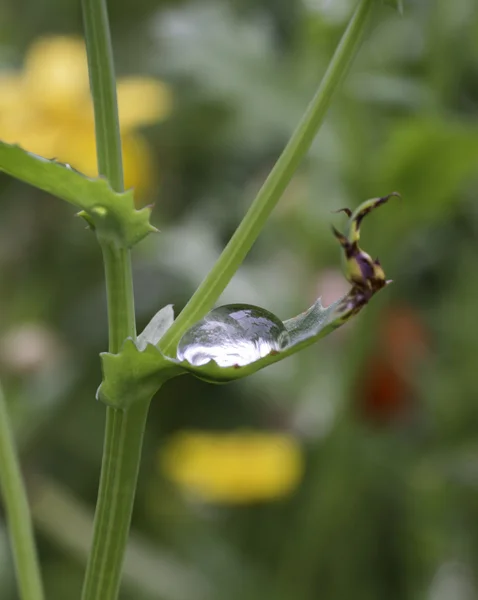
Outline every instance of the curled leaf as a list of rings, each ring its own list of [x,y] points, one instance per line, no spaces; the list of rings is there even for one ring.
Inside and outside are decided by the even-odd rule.
[[[399,195],[395,193],[388,196],[367,201],[355,211],[343,210],[349,217],[349,231],[347,236],[333,230],[344,251],[346,277],[351,284],[350,292],[329,306],[324,308],[319,298],[308,310],[293,318],[283,321],[265,309],[247,304],[231,304],[214,309],[184,333],[179,342],[175,358],[165,356],[159,348],[159,341],[174,319],[172,306],[167,306],[158,312],[135,342],[129,337],[118,354],[102,353],[103,380],[97,396],[106,403],[121,408],[127,408],[129,402],[141,395],[153,395],[165,380],[187,372],[212,383],[223,383],[244,377],[285,358],[310,345],[342,325],[361,310],[375,294],[389,283],[378,260],[374,260],[359,247],[360,227],[364,217],[377,207],[387,202],[390,197]],[[122,403],[117,405],[118,397]]]
[[[345,276],[352,285],[349,293],[327,308],[322,306],[320,299],[304,313],[283,322],[267,310],[256,306],[237,304],[220,307],[213,310],[185,333],[179,342],[177,352],[177,361],[183,368],[208,381],[223,382],[241,378],[280,360],[315,342],[343,324],[362,309],[377,292],[389,283],[378,259],[374,260],[359,247],[360,227],[364,217],[377,207],[387,202],[390,197],[399,195],[394,193],[387,196],[366,201],[353,213],[348,209],[342,209],[349,218],[349,232],[347,236],[333,230],[345,252]]]
[[[345,322],[347,315],[337,312],[337,303],[324,309],[319,299],[310,309],[295,318],[282,322],[274,315],[265,309],[255,306],[243,304],[226,305],[213,310],[184,334],[178,345],[177,362],[180,366],[201,378],[213,382],[225,382],[244,377],[280,360],[311,344]]]

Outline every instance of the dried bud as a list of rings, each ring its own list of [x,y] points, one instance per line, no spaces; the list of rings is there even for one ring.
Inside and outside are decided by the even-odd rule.
[[[356,314],[370,299],[374,294],[392,281],[386,279],[384,271],[378,259],[373,260],[370,255],[362,250],[358,244],[360,237],[360,227],[364,217],[377,207],[387,202],[390,197],[394,196],[401,197],[395,192],[387,196],[366,201],[359,206],[353,214],[347,207],[338,212],[345,212],[349,217],[349,235],[345,236],[333,228],[334,235],[339,241],[345,253],[345,275],[348,281],[352,284],[352,288],[344,300],[342,309]]]

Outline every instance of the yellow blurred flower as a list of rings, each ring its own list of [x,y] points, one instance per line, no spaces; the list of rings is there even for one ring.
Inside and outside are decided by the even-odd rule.
[[[15,143],[36,154],[70,164],[78,170],[89,176],[97,176],[93,109],[89,89],[86,51],[83,41],[70,37],[59,36],[41,39],[33,44],[26,55],[23,72],[0,73],[0,139],[8,143]],[[118,100],[120,125],[122,137],[125,184],[126,188],[135,187],[135,195],[141,202],[154,185],[155,171],[150,150],[145,139],[137,132],[137,128],[157,122],[169,115],[172,101],[170,90],[165,84],[147,77],[128,77],[118,81]]]
[[[159,457],[160,465],[166,476],[177,484],[187,492],[192,493],[204,501],[213,503],[242,504],[276,499],[287,495],[295,489],[300,481],[303,471],[303,455],[299,444],[293,437],[284,434],[257,432],[215,433],[189,431],[178,434],[171,439],[161,451]]]

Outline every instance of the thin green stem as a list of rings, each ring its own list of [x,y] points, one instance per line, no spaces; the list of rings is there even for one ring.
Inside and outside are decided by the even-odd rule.
[[[13,554],[15,568],[21,600],[43,600],[44,596],[34,537],[32,521],[25,487],[22,477],[14,441],[14,437],[10,427],[8,412],[2,391],[0,387],[0,489],[2,493]]]
[[[324,119],[334,93],[345,74],[362,40],[368,16],[375,0],[360,0],[319,87],[315,95],[289,141],[244,218],[214,266],[178,317],[162,339],[161,348],[167,354],[173,351],[182,334],[193,324],[211,309],[241,264],[259,235],[267,220],[292,178],[298,166],[310,147]]]
[[[122,192],[124,187],[121,145],[113,55],[106,3],[106,0],[82,0],[84,26],[87,48],[90,83],[94,106],[95,116],[95,131],[99,174],[106,176],[114,190]]]
[[[102,243],[102,249],[105,272],[108,312],[109,336],[109,352],[118,353],[122,344],[127,337],[136,337],[136,331],[134,307],[134,296],[130,254],[129,250],[110,244]]]
[[[124,555],[129,531],[141,456],[141,451],[150,398],[137,399],[126,411],[108,407],[101,473],[97,505],[95,514],[92,550],[88,559],[82,596],[82,600],[116,600],[119,592]],[[120,135],[113,58],[106,4],[106,0],[82,0],[85,33],[91,88],[94,107],[98,170],[100,174],[105,176],[116,191],[124,191]],[[133,287],[130,251],[110,243],[102,243],[107,292],[109,335],[109,352],[118,353],[125,338],[136,336]]]

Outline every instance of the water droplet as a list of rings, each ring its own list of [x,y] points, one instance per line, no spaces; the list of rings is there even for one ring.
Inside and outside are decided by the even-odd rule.
[[[290,341],[289,335],[283,323],[274,315],[265,309],[251,305],[239,304],[233,304],[220,307],[213,310],[184,334],[178,345],[177,358],[181,361],[187,360],[193,366],[202,366],[213,360],[221,367],[245,366],[262,358],[274,351],[277,352],[283,349]]]

